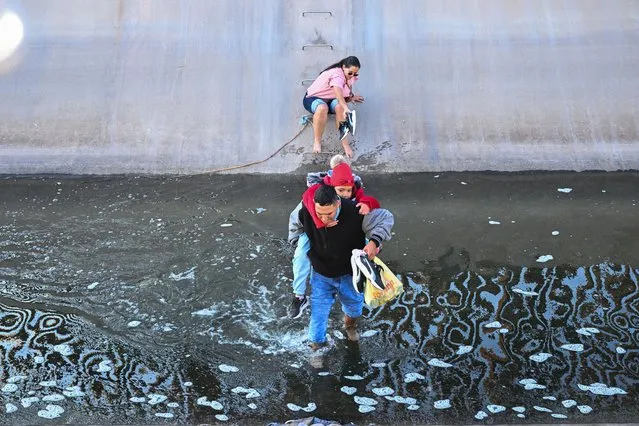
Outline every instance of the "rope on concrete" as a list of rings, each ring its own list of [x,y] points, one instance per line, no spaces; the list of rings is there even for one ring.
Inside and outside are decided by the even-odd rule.
[[[211,174],[243,168],[249,167],[258,164],[263,163],[269,160],[279,153],[283,149],[299,137],[304,130],[308,125],[310,121],[304,121],[302,126],[298,132],[287,142],[265,159],[255,161],[243,164],[237,165],[221,168],[209,170],[202,173],[203,174]]]

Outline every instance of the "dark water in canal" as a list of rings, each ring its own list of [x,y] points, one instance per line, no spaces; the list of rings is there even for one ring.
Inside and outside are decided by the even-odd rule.
[[[396,216],[395,238],[386,244],[381,257],[403,280],[406,293],[384,307],[365,311],[359,345],[342,339],[340,310],[335,306],[329,328],[335,346],[311,366],[305,335],[308,315],[294,321],[284,318],[290,298],[292,248],[286,243],[286,220],[304,188],[303,177],[241,176],[138,178],[5,178],[0,181],[0,393],[4,424],[62,423],[189,423],[260,424],[312,416],[357,424],[630,422],[639,420],[636,402],[639,377],[639,235],[637,174],[489,175],[474,174],[373,176],[367,186]]]

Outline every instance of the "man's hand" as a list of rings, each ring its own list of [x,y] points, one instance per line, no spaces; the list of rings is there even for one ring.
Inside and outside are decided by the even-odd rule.
[[[335,221],[330,222],[324,225],[327,227],[332,227],[337,225],[339,221],[337,220],[333,220]]]
[[[370,207],[368,205],[361,203],[359,203],[355,206],[359,208],[359,214],[363,215],[367,215],[370,211]]]
[[[373,260],[375,257],[377,253],[377,247],[375,243],[371,240],[364,246],[363,250],[367,255],[369,259],[369,260]]]
[[[351,101],[357,103],[363,103],[364,101],[364,97],[360,95],[354,95],[353,97],[352,95]]]

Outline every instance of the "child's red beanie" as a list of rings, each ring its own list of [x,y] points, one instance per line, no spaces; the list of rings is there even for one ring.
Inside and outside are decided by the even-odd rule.
[[[338,186],[354,186],[354,180],[352,170],[349,165],[345,163],[342,163],[333,168],[330,184],[335,187]]]

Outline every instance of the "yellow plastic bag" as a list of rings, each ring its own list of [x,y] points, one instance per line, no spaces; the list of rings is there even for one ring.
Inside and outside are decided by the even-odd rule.
[[[381,277],[385,287],[384,291],[377,288],[367,279],[364,291],[365,303],[371,308],[376,308],[392,300],[398,296],[403,292],[403,284],[389,268],[382,262],[380,258],[376,256],[373,261],[381,267]]]

